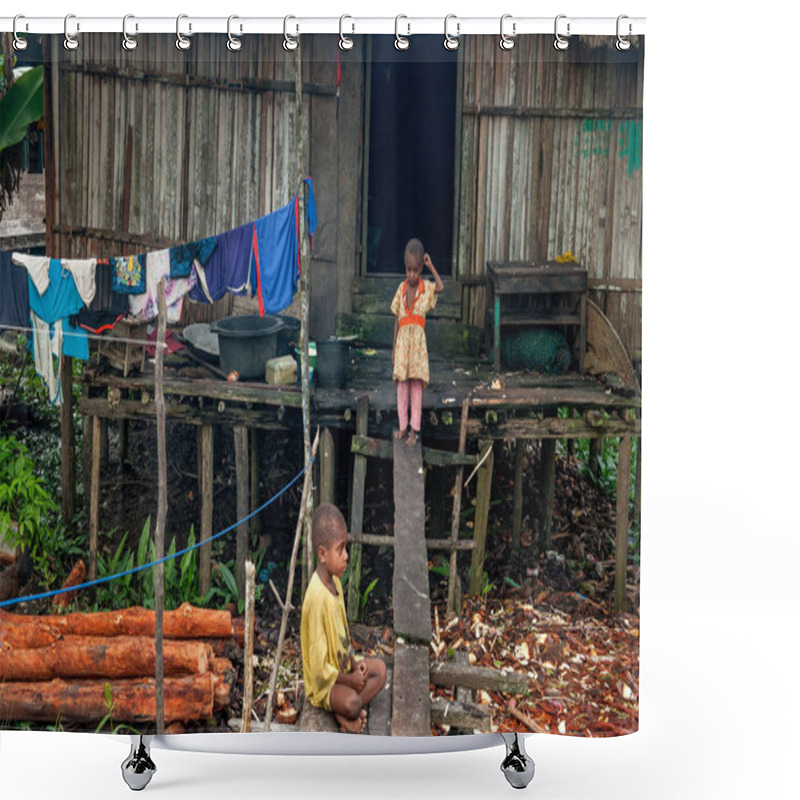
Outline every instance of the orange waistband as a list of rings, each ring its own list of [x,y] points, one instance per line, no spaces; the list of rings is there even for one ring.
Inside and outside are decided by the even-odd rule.
[[[425,317],[420,315],[411,314],[400,318],[398,322],[399,328],[408,325],[415,324],[421,326],[424,330],[425,324]]]

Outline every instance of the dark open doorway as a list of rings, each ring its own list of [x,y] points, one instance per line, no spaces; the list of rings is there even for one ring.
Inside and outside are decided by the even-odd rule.
[[[441,36],[413,36],[409,50],[398,52],[391,37],[377,36],[372,38],[372,56],[370,65],[368,177],[365,233],[366,273],[402,273],[405,243],[412,237],[420,238],[440,273],[450,275],[453,250],[454,183],[456,132],[457,54],[442,47]]]

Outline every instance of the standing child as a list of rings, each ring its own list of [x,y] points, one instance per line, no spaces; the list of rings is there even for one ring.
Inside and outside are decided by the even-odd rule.
[[[309,582],[303,602],[301,624],[301,645],[306,696],[311,704],[333,712],[343,731],[357,733],[363,731],[366,721],[366,707],[385,685],[387,668],[382,660],[373,658],[355,659],[351,650],[341,582],[348,560],[346,545],[347,533],[345,520],[336,505],[324,503],[317,508],[312,519],[312,544],[317,560],[317,567]]]
[[[409,394],[411,403],[411,427],[406,443],[414,446],[421,426],[422,389],[429,383],[429,368],[425,326],[425,315],[435,308],[438,295],[443,289],[443,284],[430,258],[419,239],[412,239],[406,244],[404,259],[407,279],[399,286],[391,305],[391,310],[395,317],[393,348],[393,378],[397,383],[397,393],[399,429],[394,435],[399,440],[405,436],[408,423]],[[427,267],[434,277],[435,283],[421,279],[423,266]]]

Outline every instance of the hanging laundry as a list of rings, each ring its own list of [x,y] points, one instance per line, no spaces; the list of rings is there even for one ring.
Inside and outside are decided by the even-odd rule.
[[[95,278],[97,259],[83,259],[79,260],[71,259],[62,259],[62,266],[70,271],[77,288],[85,305],[89,306],[92,302],[94,298],[96,289]]]
[[[290,305],[297,288],[297,280],[300,270],[298,241],[299,237],[299,198],[297,195],[292,202],[255,222],[256,233],[255,238],[254,259],[260,315],[278,313]],[[309,235],[314,233],[317,224],[316,209],[311,179],[305,179],[310,187],[306,211]]]
[[[71,325],[68,318],[81,310],[85,305],[71,273],[58,259],[49,259],[48,286],[44,294],[40,294],[29,274],[28,293],[31,321],[34,332],[32,345],[37,373],[44,379],[48,387],[51,403],[61,405],[60,385],[57,378],[60,361],[62,355],[88,360],[89,354],[87,331]],[[54,355],[56,359],[55,368],[53,362]]]
[[[113,290],[119,293],[133,295],[144,294],[146,290],[146,255],[142,254],[133,256],[115,257],[108,259],[113,270]]]
[[[28,273],[25,268],[12,263],[11,252],[0,252],[0,328],[5,326],[13,328],[28,328],[29,322]]]
[[[190,276],[193,264],[198,263],[201,267],[206,264],[217,246],[217,237],[208,237],[203,239],[170,248],[170,278],[186,278]]]
[[[128,295],[113,291],[113,283],[116,271],[109,261],[98,259],[95,278],[96,286],[95,296],[90,306],[81,310],[71,321],[76,325],[91,333],[102,333],[111,330],[119,320],[127,315],[129,308]]]
[[[179,322],[182,311],[184,297],[197,284],[197,274],[194,268],[188,278],[170,279],[170,258],[168,248],[148,254],[146,265],[146,293],[139,295],[130,295],[129,300],[129,307],[132,315],[147,320],[157,319],[158,313],[158,285],[162,277],[165,279],[165,288],[167,308],[167,323],[172,324]]]
[[[196,301],[208,303],[216,302],[228,293],[251,296],[255,290],[251,280],[251,261],[253,250],[253,239],[254,223],[250,222],[216,237],[217,246],[204,265],[195,262],[198,283],[190,292],[190,298]]]
[[[30,277],[34,284],[39,294],[42,295],[47,291],[49,283],[49,274],[50,260],[49,256],[33,255],[15,252],[12,255],[12,262],[27,269]]]

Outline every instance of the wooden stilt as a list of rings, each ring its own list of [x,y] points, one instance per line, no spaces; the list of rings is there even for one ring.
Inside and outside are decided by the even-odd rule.
[[[89,414],[82,414],[82,441],[81,450],[82,472],[84,479],[83,510],[90,521],[91,497],[92,490],[91,483],[92,457],[92,443],[93,423],[94,417]],[[84,387],[84,394],[87,389]]]
[[[63,356],[60,362],[60,378],[62,393],[62,404],[60,414],[61,436],[61,451],[62,461],[61,465],[62,511],[65,523],[70,524],[74,516],[76,500],[75,452],[73,410],[72,357]]]
[[[636,438],[636,457],[634,491],[634,512],[635,516],[634,521],[636,525],[641,525],[641,441],[641,437]]]
[[[363,533],[363,515],[366,473],[366,456],[354,455],[352,503],[351,508],[350,531],[356,534]],[[360,586],[362,545],[354,542],[351,547],[348,567],[349,573],[347,592],[347,615],[349,621],[357,621],[360,601]],[[364,396],[357,399],[356,434],[362,436],[366,436],[368,428],[368,398]]]
[[[244,685],[241,732],[250,732],[253,701],[253,665],[254,637],[255,633],[254,624],[255,566],[248,558],[245,566],[246,586],[245,613],[244,675]]]
[[[470,594],[479,594],[481,589],[488,523],[488,514],[490,505],[494,455],[493,457],[492,440],[481,445],[482,458],[488,449],[488,457],[479,471],[476,493],[476,505],[474,525],[474,538],[475,546],[472,553],[470,576]]]
[[[458,539],[460,520],[463,485],[463,465],[458,465],[454,493],[451,529],[451,541],[455,543]],[[457,562],[457,549],[451,550],[448,586],[447,613],[457,613],[459,609],[456,597],[456,587],[458,579]],[[469,411],[469,399],[465,398],[462,403],[461,422],[459,434],[459,454],[463,454],[466,447],[466,441],[467,423]]]
[[[593,475],[597,475],[599,458],[603,447],[603,437],[597,437],[589,439],[589,461],[588,466]]]
[[[552,540],[552,528],[555,484],[555,469],[556,439],[543,439],[541,443],[542,475],[542,490],[541,494],[542,504],[540,511],[540,534],[541,549],[545,551],[550,549]]]
[[[92,419],[91,456],[91,467],[89,529],[89,560],[88,575],[89,581],[95,580],[97,576],[97,559],[99,512],[99,500],[101,425],[101,419],[95,415]]]
[[[109,463],[109,449],[108,418],[101,418],[101,470],[107,470]]]
[[[446,475],[445,468],[431,468],[426,464],[426,478],[429,482],[429,490],[426,494],[429,506],[429,522],[427,532],[427,536],[438,538],[442,537],[446,528]]]
[[[524,439],[517,439],[515,449],[514,474],[514,488],[512,522],[512,548],[514,553],[519,554],[521,547],[521,540],[523,509],[524,457],[526,443]]]
[[[118,428],[120,456],[120,465],[124,470],[128,461],[129,439],[129,421],[125,418],[120,418],[118,421],[119,425]]]
[[[625,612],[629,514],[628,510],[630,494],[630,471],[631,439],[628,435],[620,438],[617,472],[616,497],[616,563],[614,604],[616,612],[621,613]]]
[[[334,477],[335,475],[335,454],[333,437],[331,433],[330,429],[326,428],[322,430],[320,449],[320,503],[335,503]]]
[[[237,501],[236,506],[237,520],[243,520],[250,512],[249,489],[248,431],[246,427],[242,425],[234,426],[234,440]],[[249,527],[248,522],[238,524],[236,538],[236,576],[237,586],[241,597],[244,597],[245,587],[245,564],[248,552],[248,537]]]
[[[250,511],[253,511],[260,506],[260,476],[259,472],[260,456],[260,434],[257,428],[251,428],[250,433]],[[261,532],[262,527],[260,515],[256,515],[250,521],[250,529],[257,537]]]
[[[200,541],[208,541],[212,535],[213,521],[213,482],[214,434],[212,425],[204,425],[199,428],[198,435],[198,464],[199,490],[201,505],[200,530]],[[210,590],[211,576],[211,543],[202,546],[199,550],[198,577],[200,594],[204,595]]]

